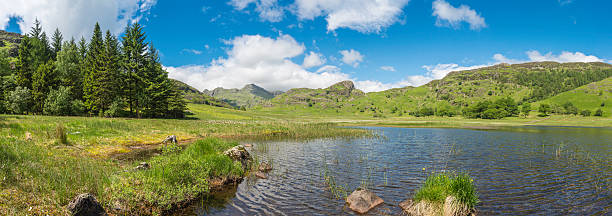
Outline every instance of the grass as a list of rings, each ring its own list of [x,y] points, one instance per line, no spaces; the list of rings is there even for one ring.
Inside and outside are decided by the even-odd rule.
[[[427,177],[424,184],[415,194],[413,199],[417,202],[422,201],[426,201],[438,204],[443,204],[448,196],[454,196],[459,202],[468,207],[468,209],[473,209],[479,201],[473,181],[473,179],[466,174],[435,173]]]
[[[125,172],[116,176],[106,196],[110,203],[118,203],[129,208],[130,214],[140,214],[138,206],[151,207],[158,213],[171,210],[190,200],[194,199],[209,191],[212,178],[219,178],[238,177],[243,175],[242,164],[220,153],[238,143],[227,142],[214,138],[209,138],[195,142],[182,151],[164,151],[163,155],[149,159],[151,168],[147,170]]]

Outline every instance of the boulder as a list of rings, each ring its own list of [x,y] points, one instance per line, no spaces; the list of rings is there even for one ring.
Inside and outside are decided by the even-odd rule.
[[[263,172],[267,172],[271,170],[272,170],[272,166],[266,162],[263,162],[259,164],[258,169],[259,171]]]
[[[223,152],[225,153],[222,154],[226,155],[232,159],[236,161],[240,161],[242,163],[243,167],[243,168],[247,167],[250,162],[252,158],[248,151],[247,151],[243,145],[240,145],[233,147]]]
[[[267,177],[265,173],[258,171],[255,173],[255,176],[261,179],[267,179]]]
[[[135,170],[146,170],[150,168],[151,167],[148,163],[144,162],[141,162],[137,167],[136,165]]]
[[[407,215],[416,216],[425,216],[442,215],[438,208],[434,205],[428,202],[422,201],[416,203],[409,199],[400,203],[399,205]]]
[[[99,216],[103,215],[106,216],[107,214],[102,206],[96,199],[92,194],[86,193],[85,194],[81,194],[77,196],[69,203],[67,207],[73,216]]]
[[[448,196],[443,204],[433,203],[423,200],[417,203],[416,203],[409,199],[402,202],[399,205],[407,215],[418,216],[442,215],[445,216],[471,216],[475,215],[475,211],[460,203],[452,196]]]
[[[165,144],[167,143],[171,143],[175,144],[177,143],[177,139],[176,135],[172,135],[168,136],[161,142]]]
[[[347,197],[346,201],[349,205],[350,209],[358,213],[363,214],[367,212],[376,206],[384,202],[383,200],[372,192],[365,189],[358,188],[358,189],[354,191]]]
[[[31,141],[32,139],[32,134],[29,132],[25,132],[25,140],[27,141]]]

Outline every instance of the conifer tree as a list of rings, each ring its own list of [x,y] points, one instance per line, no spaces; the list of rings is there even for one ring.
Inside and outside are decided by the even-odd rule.
[[[57,27],[52,37],[52,45],[51,43],[52,49],[53,59],[56,59],[57,53],[62,49],[63,37],[61,33]]]
[[[168,110],[168,101],[173,85],[168,78],[168,74],[162,67],[160,63],[157,50],[150,44],[149,50],[149,54],[147,57],[147,66],[145,78],[146,86],[145,93],[147,97],[145,101],[145,113],[147,117],[164,117]]]
[[[129,25],[126,27],[125,34],[123,37],[123,60],[122,64],[125,75],[126,89],[125,93],[127,96],[128,104],[131,114],[136,115],[139,119],[141,116],[141,111],[143,107],[143,102],[146,96],[145,91],[146,86],[145,82],[145,72],[147,64],[147,44],[145,41],[146,37],[141,27],[137,22],[133,25]]]
[[[83,76],[81,72],[81,59],[77,45],[73,39],[68,42],[64,42],[63,49],[57,53],[57,60],[55,64],[56,73],[59,77],[60,82],[62,86],[70,87],[71,93],[74,99],[80,100],[82,97],[83,88],[82,84],[83,80]]]
[[[32,93],[34,104],[33,111],[37,113],[42,113],[44,106],[44,102],[47,97],[47,95],[51,89],[57,89],[59,83],[54,69],[54,65],[53,61],[48,61],[47,63],[41,64],[35,72],[32,77],[33,82],[32,83]]]
[[[99,83],[99,77],[101,72],[106,70],[104,67],[103,57],[104,51],[104,43],[102,33],[100,27],[98,23],[96,23],[92,37],[90,41],[87,54],[86,61],[85,79],[83,85],[84,90],[83,91],[85,101],[85,105],[90,113],[91,114],[98,114],[102,111],[100,106],[102,105],[99,95],[101,90]]]

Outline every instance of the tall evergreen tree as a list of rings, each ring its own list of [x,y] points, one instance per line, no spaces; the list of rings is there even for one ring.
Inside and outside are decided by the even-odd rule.
[[[173,85],[168,78],[168,74],[162,67],[159,59],[157,50],[150,44],[149,50],[149,54],[147,57],[147,66],[145,78],[146,86],[145,93],[147,96],[147,100],[143,101],[145,104],[145,113],[147,117],[164,117],[168,110],[168,99],[170,96]]]
[[[44,102],[47,97],[47,95],[51,89],[57,89],[59,83],[55,72],[53,60],[46,63],[40,65],[32,77],[33,82],[32,85],[32,95],[34,100],[34,104],[33,111],[37,113],[42,113],[44,106]]]
[[[104,67],[103,57],[104,51],[104,43],[102,33],[100,27],[98,23],[96,23],[92,37],[90,41],[86,58],[86,62],[85,79],[83,85],[84,91],[83,89],[85,104],[91,115],[92,114],[97,114],[101,112],[101,108],[102,104],[99,96],[101,89],[98,80],[101,72],[106,70]]]
[[[34,25],[31,29],[30,34],[31,37],[38,38],[40,39],[41,34],[43,33],[41,24],[39,20],[37,19],[35,19]]]
[[[143,107],[143,102],[146,97],[145,92],[146,86],[145,79],[147,63],[147,44],[145,41],[146,37],[141,27],[137,22],[133,25],[129,25],[126,27],[125,34],[123,37],[123,60],[122,64],[125,75],[125,79],[126,83],[125,87],[130,113],[140,118],[141,116],[141,111]]]
[[[52,37],[52,45],[51,43],[52,49],[53,59],[56,59],[57,53],[62,49],[63,37],[61,33],[57,27]]]
[[[83,93],[83,88],[82,84],[83,80],[83,75],[81,72],[81,59],[77,45],[73,39],[68,42],[64,43],[62,50],[57,53],[57,60],[55,63],[56,74],[59,76],[60,82],[62,86],[70,87],[71,93],[74,99],[81,100]]]

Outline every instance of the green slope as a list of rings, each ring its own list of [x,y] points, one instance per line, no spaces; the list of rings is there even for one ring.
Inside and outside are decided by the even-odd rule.
[[[600,81],[591,83],[569,91],[564,92],[534,104],[537,105],[543,103],[561,105],[565,103],[570,102],[580,110],[591,110],[592,114],[598,109],[602,109],[604,116],[612,116],[612,77]]]
[[[204,93],[215,98],[222,100],[237,107],[251,107],[255,105],[263,103],[275,97],[275,93],[272,93],[254,84],[249,84],[240,89],[231,89],[217,88],[211,91],[204,90]]]
[[[203,93],[191,86],[187,84],[177,80],[171,79],[172,81],[183,94],[183,96],[186,98],[184,99],[190,103],[199,104],[204,104],[219,107],[231,108],[235,108],[232,105],[221,100],[216,99]]]

